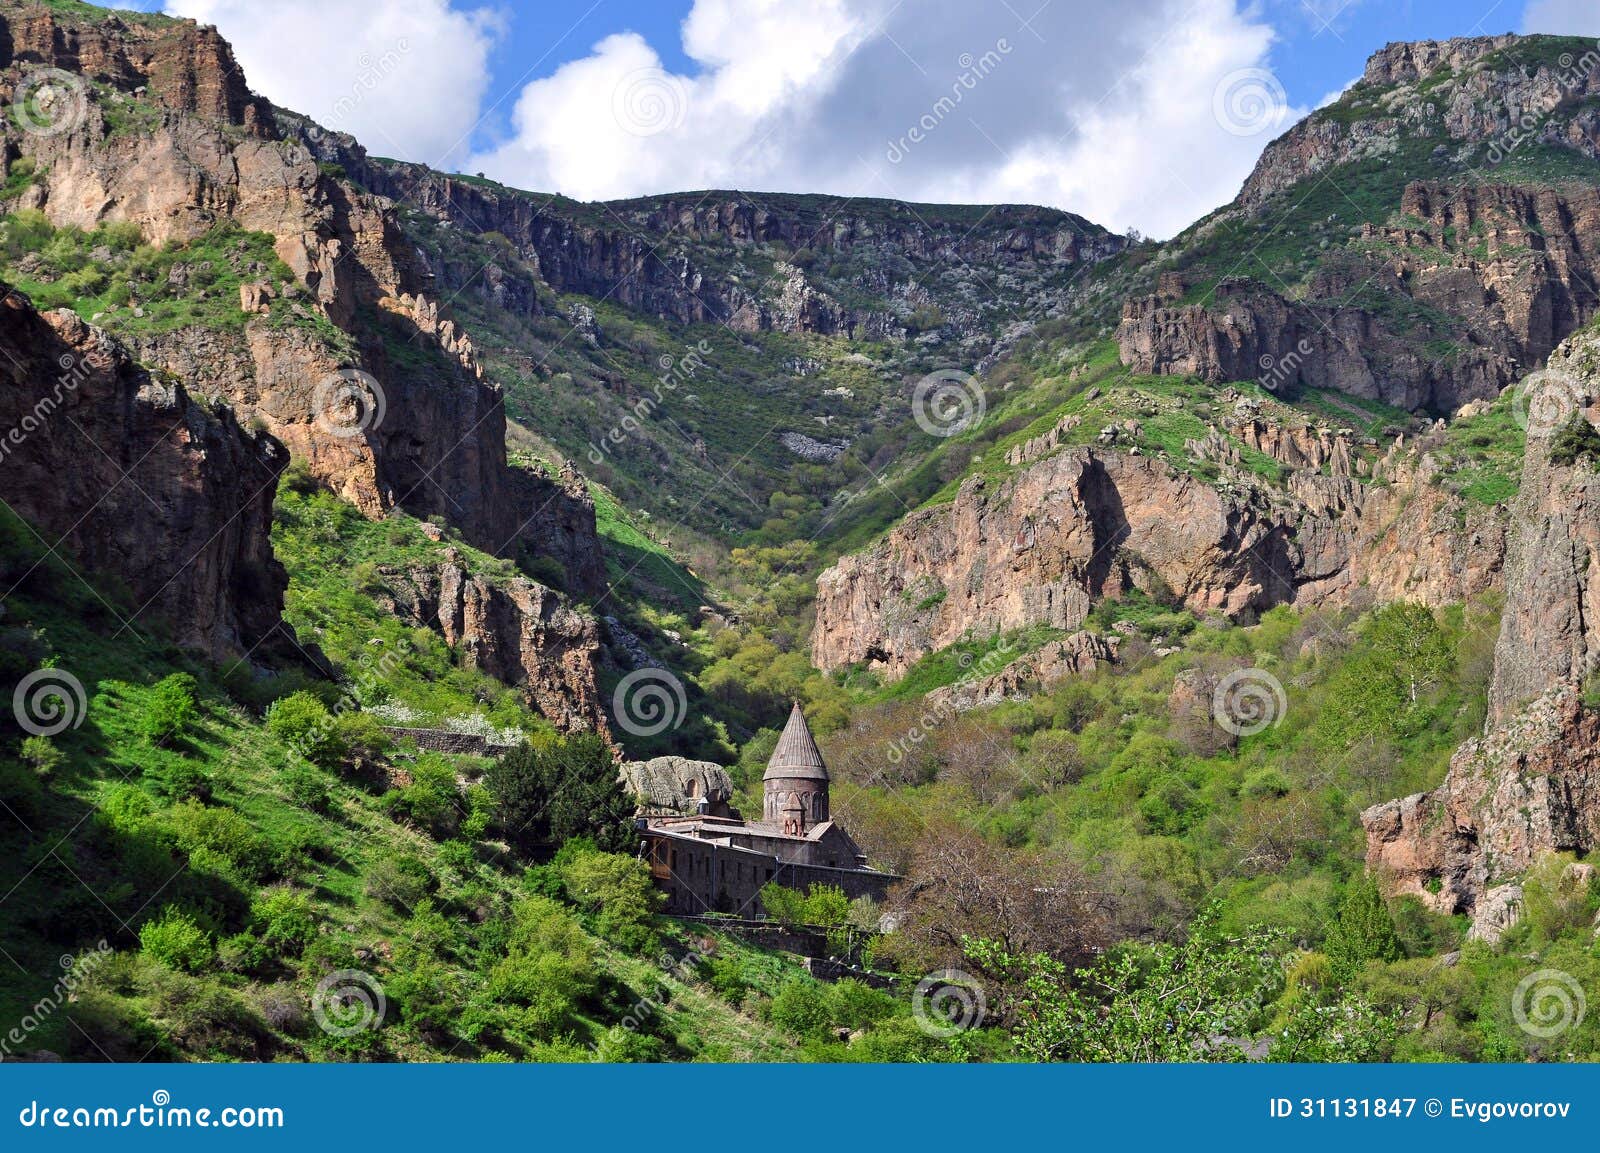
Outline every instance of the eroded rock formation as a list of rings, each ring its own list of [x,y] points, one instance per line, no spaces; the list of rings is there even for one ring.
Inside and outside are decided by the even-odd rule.
[[[1001,482],[970,478],[950,503],[916,511],[870,549],[844,558],[820,577],[812,661],[826,670],[864,661],[897,677],[919,658],[963,638],[1038,625],[1073,630],[1084,621],[1094,600],[1133,587],[1170,592],[1195,612],[1235,615],[1280,604],[1363,604],[1407,598],[1438,604],[1462,600],[1497,584],[1504,553],[1504,517],[1492,509],[1471,507],[1431,483],[1425,458],[1395,468],[1389,484],[1373,485],[1313,466],[1323,441],[1312,434],[1294,451],[1308,466],[1290,473],[1284,490],[1255,483],[1238,469],[1214,486],[1157,459],[1086,447],[1062,447]],[[1288,431],[1251,425],[1265,444],[1295,444]],[[1330,437],[1328,460],[1339,457]]]

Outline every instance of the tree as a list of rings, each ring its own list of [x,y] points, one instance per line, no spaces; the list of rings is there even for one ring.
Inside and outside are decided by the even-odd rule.
[[[535,847],[559,845],[576,836],[590,836],[600,850],[625,851],[633,846],[632,803],[620,781],[610,749],[597,735],[580,734],[538,746],[526,742],[498,758],[485,774],[485,783],[494,799],[497,821],[506,838],[526,851]]]
[[[594,927],[602,937],[630,951],[645,952],[657,942],[651,919],[659,909],[663,898],[644,862],[625,855],[592,851],[578,854],[562,864],[561,877],[567,894],[582,908],[594,914]]]
[[[970,957],[986,969],[1011,976],[1023,989],[1014,1037],[1024,1056],[1039,1061],[1123,1062],[1237,1061],[1245,1058],[1240,1040],[1253,1034],[1252,1021],[1276,993],[1283,979],[1277,954],[1282,937],[1273,930],[1251,929],[1233,938],[1222,933],[1214,907],[1197,916],[1186,942],[1125,946],[1076,971],[1045,953],[1018,956],[993,940],[969,941]]]
[[[1368,960],[1395,961],[1404,957],[1404,951],[1382,895],[1373,879],[1362,877],[1353,882],[1347,891],[1335,920],[1330,928],[1322,950],[1331,962],[1335,976],[1341,981],[1350,979]]]
[[[932,824],[926,830],[923,843],[891,901],[902,923],[894,938],[895,950],[912,954],[904,959],[927,968],[961,962],[967,938],[993,941],[1000,952],[1013,955],[1042,954],[1067,966],[1088,961],[1105,942],[1106,901],[1074,863],[1056,855],[1005,850],[957,824]]]

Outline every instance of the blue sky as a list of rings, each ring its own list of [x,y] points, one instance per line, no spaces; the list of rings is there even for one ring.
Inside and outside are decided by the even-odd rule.
[[[279,103],[358,136],[370,151],[493,176],[511,185],[593,199],[719,187],[945,201],[1043,203],[1078,211],[1105,225],[1166,236],[1231,197],[1268,141],[1360,74],[1365,59],[1385,42],[1548,29],[1600,36],[1600,0],[1000,0],[383,0],[159,0],[166,10],[216,24],[233,43],[254,87]]]

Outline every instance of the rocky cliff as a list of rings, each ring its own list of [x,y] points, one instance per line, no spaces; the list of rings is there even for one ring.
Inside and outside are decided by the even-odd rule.
[[[1364,78],[1333,106],[1308,117],[1267,148],[1239,198],[1175,245],[1169,260],[1186,269],[1165,276],[1162,291],[1126,302],[1118,335],[1123,363],[1141,373],[1195,375],[1210,381],[1261,380],[1274,389],[1332,388],[1413,410],[1449,414],[1471,400],[1491,398],[1544,360],[1557,344],[1596,315],[1600,244],[1600,199],[1583,167],[1600,149],[1600,50],[1592,42],[1502,37],[1391,46],[1371,58]],[[1220,230],[1240,229],[1274,243],[1295,243],[1296,225],[1309,233],[1298,269],[1278,273],[1272,284],[1213,277],[1205,246]],[[1337,189],[1360,189],[1362,202],[1347,194],[1326,219],[1305,220],[1299,207],[1324,180]],[[1529,176],[1536,157],[1556,174]]]
[[[572,609],[562,596],[527,578],[497,581],[467,572],[454,550],[446,549],[438,566],[404,568],[385,566],[378,571],[390,594],[378,603],[408,621],[437,631],[459,654],[462,663],[522,689],[529,704],[564,731],[595,731],[609,739],[608,725],[594,674],[601,644],[595,619]]]
[[[736,330],[836,334],[866,339],[904,339],[917,312],[938,309],[938,324],[964,336],[991,332],[995,316],[1044,311],[1051,291],[1071,282],[1083,269],[1122,252],[1127,240],[1070,213],[1005,205],[975,212],[863,199],[717,192],[588,205],[441,174],[417,165],[379,164],[343,152],[340,160],[356,166],[370,185],[444,220],[506,236],[551,289],[607,299],[666,320],[725,324]]]
[[[6,504],[72,562],[128,588],[132,606],[111,611],[139,636],[160,618],[179,642],[219,660],[269,653],[279,623],[287,577],[273,557],[269,538],[273,495],[289,454],[271,436],[243,430],[230,410],[200,405],[181,384],[162,382],[134,363],[118,342],[68,312],[38,313],[22,295],[0,284],[0,429]]]
[[[1594,592],[1600,546],[1600,485],[1593,456],[1552,453],[1552,446],[1572,415],[1600,416],[1593,403],[1600,372],[1600,335],[1590,329],[1569,341],[1551,359],[1551,370],[1530,381],[1530,424],[1522,486],[1513,507],[1506,568],[1506,604],[1496,648],[1486,735],[1459,749],[1440,788],[1374,807],[1362,815],[1368,838],[1368,863],[1395,892],[1410,893],[1442,912],[1472,914],[1477,935],[1493,937],[1516,917],[1514,879],[1542,854],[1557,851],[1590,852],[1600,846],[1600,721],[1584,693],[1600,656]]]
[[[1406,598],[1437,604],[1464,599],[1497,584],[1504,553],[1503,518],[1492,509],[1472,507],[1432,484],[1427,456],[1401,454],[1384,466],[1384,483],[1370,483],[1321,469],[1319,436],[1249,421],[1239,427],[1296,464],[1282,487],[1266,485],[1233,467],[1214,485],[1156,458],[1094,447],[1061,447],[1001,481],[970,477],[950,503],[917,510],[872,548],[844,558],[820,577],[812,661],[826,670],[864,661],[897,677],[918,659],[963,637],[1041,625],[1072,631],[1084,621],[1094,601],[1132,587],[1173,594],[1194,612],[1235,615],[1283,604],[1366,604]]]
[[[373,517],[395,507],[448,519],[479,547],[512,555],[525,546],[564,565],[573,592],[598,592],[602,573],[591,505],[580,488],[507,467],[501,390],[483,380],[470,337],[431,298],[430,272],[398,225],[394,205],[322,166],[304,137],[306,123],[250,94],[229,49],[214,30],[167,19],[140,21],[47,8],[0,5],[0,97],[7,101],[42,68],[63,69],[70,77],[54,94],[53,120],[39,132],[6,121],[4,158],[29,157],[37,174],[15,203],[42,210],[55,224],[89,228],[105,221],[132,221],[152,243],[195,239],[223,220],[270,235],[291,280],[260,283],[241,296],[241,312],[265,311],[261,303],[281,294],[307,323],[288,327],[275,317],[151,336],[131,331],[142,360],[202,386],[278,436],[319,478]]]

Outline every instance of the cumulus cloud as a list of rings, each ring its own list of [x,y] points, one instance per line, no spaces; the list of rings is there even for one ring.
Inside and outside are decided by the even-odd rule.
[[[470,164],[509,184],[597,199],[712,187],[823,192],[929,201],[1040,203],[1068,208],[1112,227],[1136,226],[1155,235],[1168,235],[1234,195],[1265,143],[1305,111],[1288,107],[1282,87],[1266,68],[1275,33],[1257,11],[1230,0],[1126,0],[1113,7],[1022,1],[980,5],[954,0],[697,0],[683,27],[683,51],[699,67],[691,74],[672,74],[643,38],[616,34],[519,93],[509,137],[475,155]]]
[[[465,155],[488,85],[487,60],[497,32],[497,19],[486,10],[465,11],[451,6],[448,0],[386,0],[381,4],[352,0],[167,0],[166,12],[217,26],[229,40],[252,87],[282,106],[307,115],[327,127],[355,134],[371,151],[451,167]]]
[[[1523,31],[1531,33],[1546,33],[1572,35],[1600,36],[1600,6],[1593,0],[1530,0],[1524,12]]]

